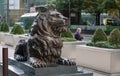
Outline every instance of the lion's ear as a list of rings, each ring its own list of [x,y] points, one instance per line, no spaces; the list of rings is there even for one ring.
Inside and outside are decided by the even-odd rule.
[[[55,11],[56,10],[56,6],[53,4],[49,4],[51,5],[47,5],[47,8],[52,11]]]
[[[37,6],[36,9],[37,12],[41,13],[45,13],[49,10],[44,6]]]

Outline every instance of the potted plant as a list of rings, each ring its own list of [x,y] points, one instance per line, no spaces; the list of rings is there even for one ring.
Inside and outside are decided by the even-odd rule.
[[[76,48],[76,56],[77,64],[83,66],[91,68],[105,72],[111,73],[111,74],[120,72],[120,67],[119,69],[120,65],[120,31],[118,29],[114,29],[110,34],[110,37],[109,35],[107,39],[107,37],[103,30],[99,28],[99,29],[96,30],[91,40],[92,41],[86,44],[90,46],[82,45],[77,45]]]

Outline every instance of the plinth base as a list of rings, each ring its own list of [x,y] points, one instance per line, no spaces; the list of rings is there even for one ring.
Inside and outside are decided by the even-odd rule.
[[[51,65],[47,67],[41,68],[35,68],[30,65],[26,62],[19,62],[13,59],[14,58],[9,58],[9,72],[12,72],[12,74],[8,76],[93,76],[93,73],[88,71],[83,70],[85,71],[77,71],[77,67],[76,66],[72,66],[58,65]]]

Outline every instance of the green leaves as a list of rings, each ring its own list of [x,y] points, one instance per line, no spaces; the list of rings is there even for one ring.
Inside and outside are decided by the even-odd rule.
[[[11,34],[20,34],[18,35],[23,34],[24,34],[24,29],[19,25],[14,25],[14,26],[11,31]]]
[[[73,35],[70,29],[68,29],[67,32],[62,33],[61,37],[64,38],[62,37],[73,38]]]
[[[94,42],[103,41],[107,41],[107,37],[104,31],[100,28],[98,28],[95,32],[93,36],[91,41]]]
[[[110,34],[109,39],[108,39],[110,43],[115,44],[119,44],[120,42],[120,33],[119,29],[115,28]]]
[[[95,32],[94,34],[91,42],[87,43],[88,46],[93,46],[105,48],[111,48],[116,49],[120,48],[120,31],[116,28],[111,32],[109,37],[107,41],[107,38],[105,34],[104,34],[100,28],[98,28]]]
[[[2,23],[0,29],[0,31],[5,32],[9,32],[9,27],[7,23]]]

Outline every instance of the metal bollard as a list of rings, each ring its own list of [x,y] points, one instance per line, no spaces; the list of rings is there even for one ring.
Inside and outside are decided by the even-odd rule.
[[[2,49],[3,55],[3,76],[8,76],[8,48],[4,48]]]

